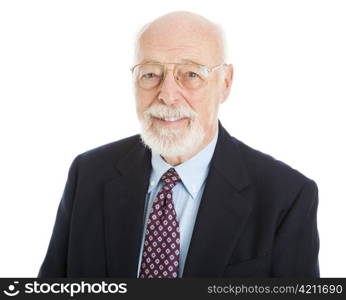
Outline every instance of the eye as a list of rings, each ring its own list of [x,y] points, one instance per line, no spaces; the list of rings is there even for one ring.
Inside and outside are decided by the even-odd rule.
[[[197,73],[191,71],[187,73],[187,77],[191,78],[195,78],[199,76]]]
[[[148,79],[154,78],[156,75],[153,73],[147,73],[143,75],[143,78]]]

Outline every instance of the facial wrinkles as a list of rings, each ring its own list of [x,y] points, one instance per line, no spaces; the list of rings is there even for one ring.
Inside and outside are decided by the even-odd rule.
[[[189,28],[182,30],[175,28],[173,32],[164,27],[160,28],[148,28],[148,31],[142,35],[139,41],[139,55],[138,60],[140,61],[152,55],[157,55],[165,57],[180,58],[190,56],[199,60],[203,64],[209,64],[220,60],[217,48],[218,43],[215,34],[212,34],[210,30],[195,31],[189,30]]]
[[[153,60],[163,62],[180,62],[183,60],[187,60],[194,61],[201,64],[210,65],[217,64],[219,60],[216,56],[216,51],[209,47],[205,46],[200,43],[196,43],[195,45],[182,45],[178,47],[169,47],[166,45],[155,45],[149,46],[143,45],[140,49],[138,56],[138,62]]]
[[[175,48],[158,47],[152,48],[143,48],[138,58],[138,63],[142,63],[152,61],[150,62],[172,63],[194,62],[202,64],[208,64],[208,60],[198,51],[194,48],[187,47]]]

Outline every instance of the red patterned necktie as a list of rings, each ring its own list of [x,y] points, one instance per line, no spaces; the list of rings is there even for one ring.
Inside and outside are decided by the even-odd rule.
[[[181,180],[174,168],[170,168],[161,178],[163,184],[154,201],[147,223],[141,265],[140,278],[177,278],[179,270],[180,238],[179,225],[176,216],[172,194],[172,188]]]

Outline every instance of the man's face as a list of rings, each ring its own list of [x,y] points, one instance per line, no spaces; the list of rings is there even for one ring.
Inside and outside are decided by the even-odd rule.
[[[191,89],[185,88],[178,84],[173,75],[174,64],[168,64],[165,78],[158,87],[151,89],[143,89],[135,83],[135,93],[137,114],[143,128],[148,134],[149,143],[161,144],[161,147],[150,147],[163,155],[172,156],[184,155],[211,139],[216,129],[219,104],[226,99],[226,90],[223,70],[219,69],[209,74],[208,79],[204,85],[197,89]],[[139,44],[137,64],[149,61],[182,63],[181,62],[191,61],[211,67],[224,62],[218,59],[219,53],[212,36],[209,36],[202,32],[193,33],[184,31],[174,30],[167,34],[163,28],[157,28],[144,33]]]

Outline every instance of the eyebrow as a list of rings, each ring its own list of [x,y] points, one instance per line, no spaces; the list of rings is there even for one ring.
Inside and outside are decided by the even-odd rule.
[[[189,59],[181,59],[184,61],[193,63],[203,65],[202,63]]]
[[[191,63],[202,65],[201,63],[187,58],[183,58],[182,60],[181,58],[181,62],[169,62],[172,63],[177,63],[177,64],[186,62]],[[147,63],[162,63],[162,62],[155,60],[147,59],[149,60],[145,60],[140,63],[140,64]]]

